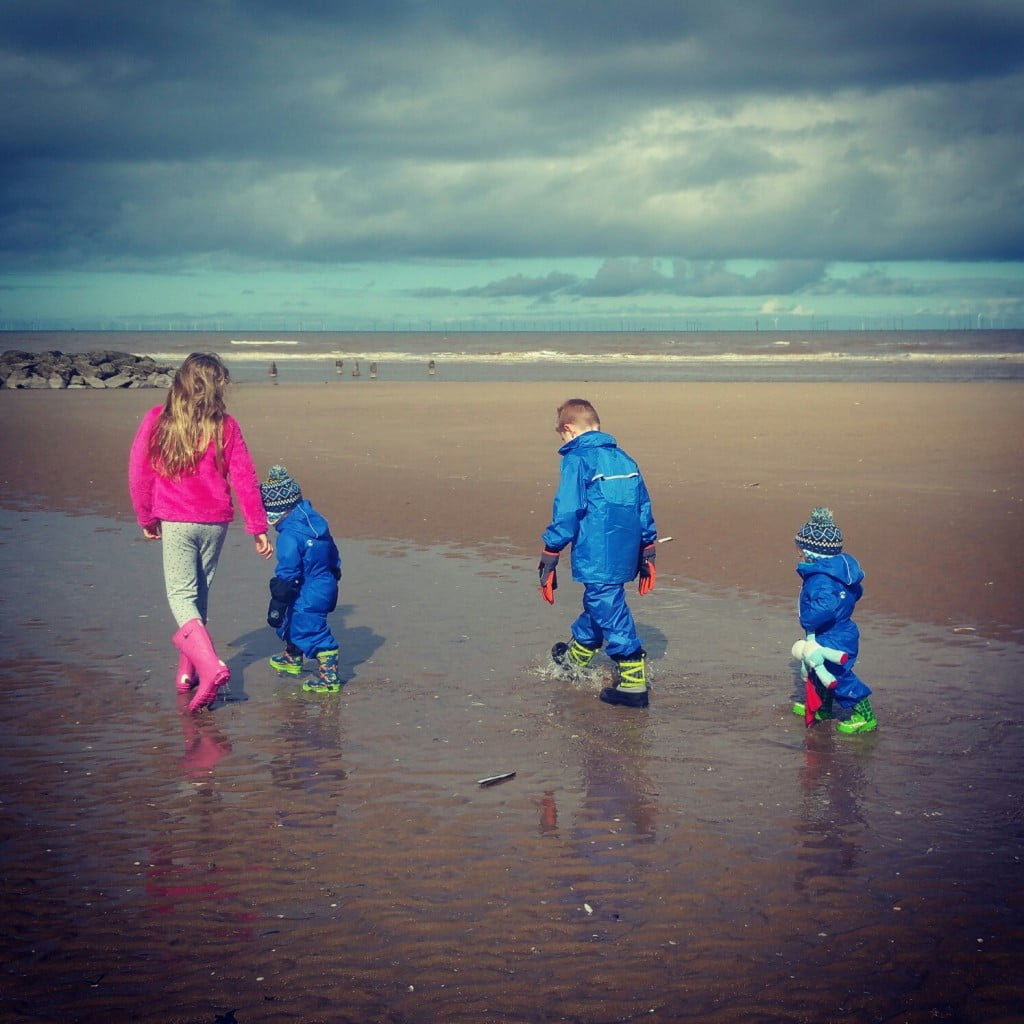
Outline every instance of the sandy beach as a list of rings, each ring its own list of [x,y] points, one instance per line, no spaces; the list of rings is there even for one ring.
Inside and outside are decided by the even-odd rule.
[[[1024,386],[1011,381],[968,384],[814,384],[631,384],[580,386],[602,415],[603,425],[640,462],[654,499],[660,535],[675,538],[660,549],[659,569],[665,582],[673,578],[789,600],[795,594],[792,537],[815,504],[833,507],[850,549],[867,569],[865,609],[899,618],[1022,636],[1024,605],[1017,554],[1024,546]],[[321,385],[236,386],[229,407],[241,422],[259,471],[284,461],[344,537],[452,544],[511,557],[534,555],[548,518],[559,465],[553,411],[569,393],[563,385],[396,383],[377,381],[361,387]],[[2,475],[9,499],[32,496],[44,507],[128,516],[124,456],[143,411],[160,400],[153,391],[6,393],[0,411],[6,444]]]
[[[228,396],[260,471],[283,461],[331,523],[346,564],[334,619],[347,685],[338,698],[311,698],[265,665],[278,642],[264,623],[268,569],[238,525],[231,530],[213,591],[211,628],[232,670],[231,699],[196,717],[180,714],[158,545],[143,543],[128,502],[125,459],[139,419],[161,392],[0,392],[0,557],[3,567],[4,811],[0,850],[6,919],[0,1021],[305,1022],[921,1021],[1011,1022],[1024,995],[1022,735],[1024,476],[1021,383],[923,384],[515,384],[366,381],[359,385],[235,385]],[[576,683],[550,677],[546,653],[576,615],[579,591],[565,573],[554,609],[537,596],[535,564],[559,471],[553,410],[572,393],[592,400],[609,431],[643,466],[661,535],[656,593],[631,600],[653,665],[652,707],[644,715],[606,707],[595,698],[609,663]],[[867,573],[859,670],[874,689],[879,732],[857,739],[803,726],[788,710],[796,678],[788,650],[797,636],[793,534],[816,504],[829,505]],[[489,788],[476,780],[500,771],[516,777]]]

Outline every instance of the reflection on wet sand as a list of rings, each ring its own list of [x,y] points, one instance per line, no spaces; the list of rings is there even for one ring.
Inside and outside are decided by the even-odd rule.
[[[6,894],[0,1017],[113,1021],[128,1006],[140,1024],[234,1016],[239,1023],[274,1020],[504,1022],[629,1020],[674,1021],[1010,1020],[1019,1004],[1021,807],[1021,651],[908,626],[871,632],[878,664],[913,666],[913,689],[877,672],[887,707],[886,725],[867,738],[805,728],[784,699],[792,609],[670,585],[644,611],[654,666],[652,708],[641,714],[600,704],[601,678],[579,687],[543,675],[553,620],[538,613],[533,573],[494,557],[479,564],[446,551],[349,542],[337,628],[347,684],[335,698],[310,695],[268,669],[277,640],[263,623],[266,568],[242,556],[250,539],[232,535],[219,574],[218,632],[230,653],[233,698],[196,717],[179,714],[164,602],[140,543],[124,558],[131,525],[37,512],[0,515],[0,541],[21,555],[8,564],[8,585],[21,596],[1,627],[8,659],[0,669],[5,795],[0,861]],[[33,571],[46,558],[64,567],[58,587]],[[779,648],[776,676],[748,655]],[[479,778],[514,771],[506,783],[481,788]]]
[[[862,744],[855,757],[850,756],[849,741],[824,729],[806,731],[803,741],[803,763],[799,768],[801,794],[800,817],[796,829],[798,844],[798,860],[803,865],[796,875],[795,890],[812,894],[819,886],[834,887],[854,872],[865,822],[860,807],[866,780],[859,760],[866,754]],[[847,749],[841,749],[845,741]]]

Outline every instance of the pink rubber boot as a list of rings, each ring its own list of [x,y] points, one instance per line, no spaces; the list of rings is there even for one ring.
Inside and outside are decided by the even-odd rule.
[[[196,686],[198,685],[199,679],[194,664],[183,654],[179,652],[179,660],[175,680],[177,693],[187,693]]]
[[[230,679],[230,672],[225,663],[219,659],[209,635],[201,620],[197,618],[185,623],[173,637],[173,642],[182,654],[191,661],[198,671],[199,685],[195,695],[189,705],[189,711],[194,713],[213,704],[216,699],[218,688],[227,684]]]

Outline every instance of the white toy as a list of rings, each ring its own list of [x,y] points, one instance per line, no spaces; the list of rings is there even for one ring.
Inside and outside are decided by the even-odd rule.
[[[826,661],[843,666],[850,658],[846,652],[821,646],[816,641],[813,634],[809,634],[805,640],[799,640],[794,643],[791,652],[793,657],[801,662],[803,678],[807,679],[812,673],[824,687],[832,688],[838,679],[826,668]]]

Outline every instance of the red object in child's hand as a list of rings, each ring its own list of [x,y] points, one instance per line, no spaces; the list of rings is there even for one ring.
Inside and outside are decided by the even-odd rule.
[[[809,728],[814,724],[816,712],[821,708],[823,703],[813,679],[808,677],[805,681],[805,727]]]

